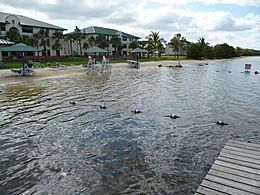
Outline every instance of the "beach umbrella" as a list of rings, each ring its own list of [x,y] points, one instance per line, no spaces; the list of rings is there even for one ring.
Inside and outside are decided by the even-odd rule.
[[[137,55],[137,64],[138,62],[138,57],[139,53],[148,53],[148,51],[140,48],[136,48],[132,50],[131,53],[136,53]]]
[[[24,52],[35,52],[39,51],[39,50],[35,48],[30,46],[23,43],[20,43],[10,46],[2,48],[1,49],[0,51],[3,52],[22,52],[23,58],[24,56]]]
[[[20,43],[10,46],[2,48],[1,49],[2,52],[35,52],[39,51],[39,50],[35,48],[30,46],[23,43]]]
[[[89,48],[86,50],[84,51],[87,53],[105,53],[109,52],[105,50],[95,46],[90,48]]]

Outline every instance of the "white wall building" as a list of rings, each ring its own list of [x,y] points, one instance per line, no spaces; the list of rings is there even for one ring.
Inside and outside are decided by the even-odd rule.
[[[53,45],[55,41],[52,37],[54,32],[59,32],[63,33],[63,31],[67,30],[67,29],[50,24],[33,19],[25,16],[19,15],[0,12],[0,35],[1,37],[5,37],[6,32],[7,32],[11,29],[17,29],[21,36],[22,35],[32,36],[33,34],[38,32],[43,29],[49,31],[49,36],[48,41],[50,46],[47,47],[47,52],[48,56],[55,56],[57,55],[57,51],[52,49],[52,45]],[[67,54],[64,48],[62,47],[60,51],[60,55],[67,55]],[[39,49],[43,49],[41,46]],[[42,52],[40,52],[41,56]]]
[[[102,35],[106,37],[106,39],[110,41],[113,36],[118,36],[121,38],[122,44],[122,49],[120,55],[122,55],[123,56],[131,54],[129,52],[133,49],[129,48],[129,44],[133,41],[137,41],[141,38],[136,36],[123,32],[113,29],[106,28],[94,26],[91,26],[86,28],[80,29],[80,33],[81,32],[85,35],[85,39],[81,41],[81,47],[83,51],[82,52],[84,55],[84,51],[83,46],[85,42],[90,48],[91,46],[89,42],[89,38],[93,36],[95,38],[97,38],[97,36]],[[80,48],[79,44],[75,41],[73,41],[72,48],[72,54],[71,53],[70,44],[69,42],[65,43],[66,45],[68,55],[80,55]],[[104,49],[108,50],[109,54],[107,55],[113,55],[114,53],[114,49],[111,43],[108,44],[110,45],[106,48]]]

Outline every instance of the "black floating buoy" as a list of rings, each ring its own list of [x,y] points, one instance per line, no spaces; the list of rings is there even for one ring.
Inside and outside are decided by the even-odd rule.
[[[258,71],[253,72],[256,74],[259,74],[260,72]]]
[[[47,97],[47,99],[48,101],[52,99],[51,97]]]
[[[174,114],[172,114],[165,117],[167,117],[172,118],[170,119],[175,119],[180,118],[180,117]]]
[[[143,113],[142,112],[142,111],[138,109],[136,109],[131,111],[135,114]]]
[[[15,97],[17,94],[17,92],[14,92]]]
[[[158,67],[163,67],[163,65],[159,64]]]
[[[68,102],[73,105],[75,105],[77,103],[73,101]]]
[[[221,126],[226,125],[227,125],[229,124],[222,121],[217,121],[218,122],[215,124],[219,125],[223,125]]]
[[[106,109],[108,107],[104,105],[100,105],[100,107],[99,105],[100,109]]]

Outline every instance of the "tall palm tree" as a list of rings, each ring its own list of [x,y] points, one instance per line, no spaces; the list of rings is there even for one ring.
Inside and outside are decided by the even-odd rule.
[[[63,33],[62,32],[58,32],[58,31],[54,33],[53,32],[53,37],[51,38],[55,39],[55,43],[52,45],[52,49],[56,50],[56,55],[58,52],[58,56],[60,59],[60,50],[61,46],[60,39],[64,38],[63,37]]]
[[[80,31],[77,27],[77,25],[74,33],[74,40],[77,41],[78,46],[79,44],[80,50],[80,55],[82,55],[82,46],[81,42],[86,38],[85,34]]]
[[[113,36],[110,41],[110,42],[112,45],[112,46],[114,49],[116,55],[118,58],[119,51],[122,47],[122,41],[120,37],[118,36]],[[114,57],[115,59],[115,54]]]
[[[185,48],[186,39],[185,37],[181,37],[183,36],[179,33],[175,34],[173,38],[170,41],[170,45],[172,45],[173,49],[173,53],[174,51],[178,60],[179,58],[179,54],[184,51],[186,47]]]
[[[65,38],[65,41],[68,41],[70,46],[70,56],[73,56],[72,46],[72,42],[74,39],[74,34],[72,33],[68,33],[70,34],[66,34],[64,38]]]
[[[206,50],[209,45],[209,43],[205,42],[205,38],[204,37],[200,37],[198,40],[198,43],[200,47],[202,55],[203,56],[205,57]]]
[[[50,45],[49,38],[49,31],[47,30],[42,29],[37,33],[39,33],[40,43],[40,47],[41,45],[44,49],[45,55],[45,60],[47,63],[47,47],[51,46]]]
[[[160,39],[159,32],[155,32],[151,31],[151,35],[150,33],[147,38],[148,38],[148,48],[153,51],[150,52],[158,52],[158,56],[160,56],[162,51],[162,49],[163,47],[161,42],[164,40],[161,38]]]

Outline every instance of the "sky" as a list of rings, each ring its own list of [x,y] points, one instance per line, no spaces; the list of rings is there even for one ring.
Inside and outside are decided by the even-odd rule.
[[[141,0],[77,0],[0,0],[0,12],[3,12],[22,15],[59,26],[68,29],[65,33],[73,31],[77,25],[80,29],[91,26],[97,26],[115,29],[138,36],[144,39],[152,32],[159,32],[160,37],[165,39],[168,43],[175,34],[179,33],[189,41],[193,42],[197,42],[199,38],[204,37],[206,41],[212,46],[219,44],[226,43],[234,47],[240,47],[260,50],[260,0]]]

